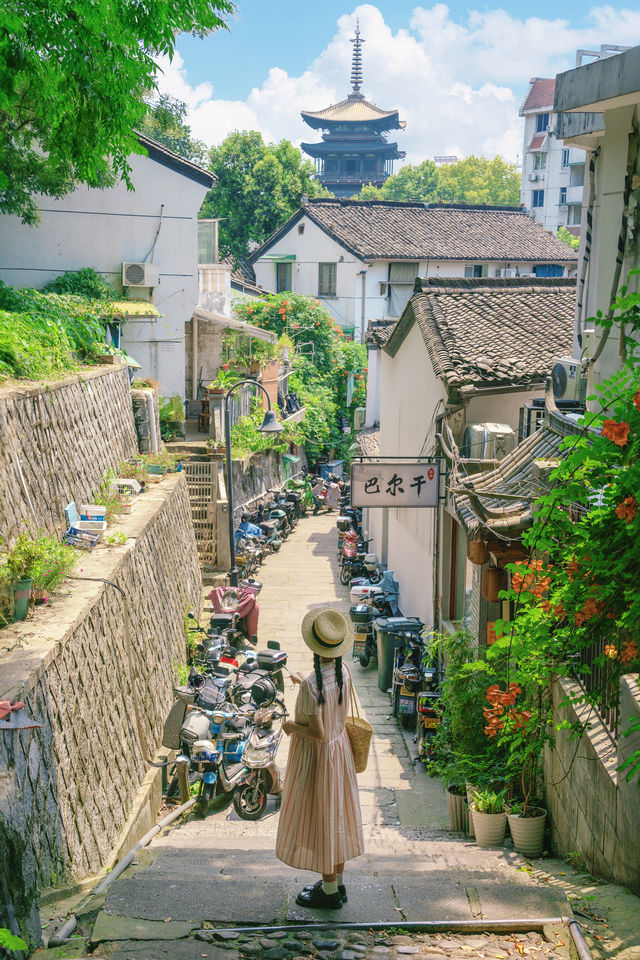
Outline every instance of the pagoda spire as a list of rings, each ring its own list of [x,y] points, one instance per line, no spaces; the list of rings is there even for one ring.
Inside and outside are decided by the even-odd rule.
[[[362,97],[361,88],[363,81],[362,56],[361,46],[365,41],[361,38],[359,24],[359,18],[357,18],[356,24],[355,37],[349,41],[354,44],[352,61],[351,82],[353,90],[351,96]]]

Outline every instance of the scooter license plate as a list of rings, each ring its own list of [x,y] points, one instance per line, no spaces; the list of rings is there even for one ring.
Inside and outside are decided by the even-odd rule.
[[[357,634],[354,638],[353,647],[353,656],[359,656],[364,655],[366,651],[366,646],[367,640],[366,636],[362,637],[361,638]]]
[[[408,691],[404,688],[402,688],[399,697],[398,708],[398,712],[402,714],[412,714],[416,712],[416,695]]]
[[[439,726],[441,721],[439,717],[430,717],[422,716],[422,722],[424,729],[434,729]]]

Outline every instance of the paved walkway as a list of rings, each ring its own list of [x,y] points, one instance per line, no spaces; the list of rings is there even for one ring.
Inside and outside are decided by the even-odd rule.
[[[193,817],[161,833],[111,888],[92,932],[96,955],[112,955],[115,960],[143,960],[146,956],[217,957],[220,948],[181,939],[200,924],[268,924],[274,922],[305,922],[315,919],[398,923],[417,920],[494,919],[567,915],[570,911],[559,882],[548,875],[537,877],[513,850],[485,851],[461,835],[449,832],[446,802],[440,781],[428,777],[421,763],[412,763],[417,748],[389,714],[389,699],[378,690],[376,668],[364,670],[356,663],[351,669],[364,711],[375,730],[368,770],[359,777],[367,853],[346,867],[349,902],[338,914],[323,917],[295,906],[295,894],[314,877],[279,864],[273,853],[278,816],[272,800],[264,819],[254,824],[239,820],[232,808],[210,814],[203,820]],[[312,656],[300,638],[299,623],[310,608],[328,603],[347,610],[349,593],[338,581],[336,517],[323,515],[303,520],[278,553],[267,560],[259,574],[265,585],[260,597],[260,641],[276,639],[288,653],[290,669],[310,671]],[[287,744],[283,741],[278,763],[284,768]],[[287,689],[287,702],[292,708],[296,691]],[[167,940],[173,938],[177,941],[168,949]]]

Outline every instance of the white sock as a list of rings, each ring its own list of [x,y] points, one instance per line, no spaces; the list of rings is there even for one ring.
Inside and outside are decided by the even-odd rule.
[[[336,894],[338,891],[338,886],[337,881],[326,881],[322,880],[322,889],[324,893],[328,895],[332,894]]]
[[[344,878],[343,873],[339,873],[338,872],[336,881],[338,885],[338,886],[343,885],[344,885]]]

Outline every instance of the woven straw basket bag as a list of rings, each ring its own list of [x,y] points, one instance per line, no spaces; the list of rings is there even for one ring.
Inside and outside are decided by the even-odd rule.
[[[373,728],[365,719],[360,716],[357,698],[355,693],[351,674],[347,667],[350,683],[350,695],[351,715],[347,716],[345,726],[351,745],[354,758],[356,773],[361,773],[366,770]]]

